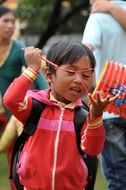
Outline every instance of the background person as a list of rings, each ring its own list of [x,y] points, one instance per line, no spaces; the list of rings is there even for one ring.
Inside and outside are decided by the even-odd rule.
[[[106,62],[108,60],[118,61],[124,65],[126,64],[126,52],[125,54],[126,46],[126,2],[119,0],[91,0],[92,7],[92,11],[85,28],[82,40],[82,43],[88,46],[93,52],[95,56],[96,60],[96,84],[98,81],[100,76]],[[126,190],[126,120],[118,116],[113,114],[108,114],[106,111],[104,114],[104,124],[106,132],[106,139],[103,151],[102,152],[102,165],[103,171],[107,180],[109,190]]]
[[[21,134],[23,128],[23,124],[20,122],[12,115],[9,121],[6,126],[4,131],[0,139],[0,152],[3,152],[7,150],[7,148],[8,150],[11,145],[12,147],[12,145],[15,141],[15,140],[17,137],[18,136]]]
[[[13,80],[21,74],[23,65],[26,66],[25,60],[24,59],[24,55],[22,50],[25,46],[22,42],[18,40],[13,38],[13,36],[15,29],[15,20],[16,18],[13,11],[8,8],[1,6],[0,9],[0,95],[1,97],[0,98],[2,99],[3,96],[8,87]],[[11,113],[3,106],[2,101],[0,103],[0,126],[1,136],[5,127],[11,116]],[[36,80],[34,85],[41,89],[41,85],[43,82],[43,88],[47,87],[48,85],[43,76],[45,75],[41,75],[41,77],[43,77],[39,82]],[[8,150],[7,151],[8,163],[10,163],[11,148]],[[11,188],[14,189],[14,187]]]

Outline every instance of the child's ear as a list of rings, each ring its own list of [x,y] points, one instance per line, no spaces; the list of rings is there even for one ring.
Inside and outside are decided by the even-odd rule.
[[[53,74],[49,71],[48,67],[46,67],[44,73],[45,73],[45,77],[49,84],[50,83],[51,83],[53,78]]]

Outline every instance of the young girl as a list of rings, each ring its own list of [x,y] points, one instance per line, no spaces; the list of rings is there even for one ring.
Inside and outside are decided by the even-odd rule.
[[[75,107],[82,106],[81,97],[87,94],[89,88],[91,87],[92,75],[95,65],[95,60],[92,53],[88,48],[77,42],[59,41],[50,48],[47,55],[48,62],[45,71],[46,78],[50,84],[50,88],[45,90],[37,91],[28,91],[29,88],[38,75],[41,64],[42,54],[39,48],[29,47],[24,50],[24,54],[27,65],[28,63],[28,68],[24,71],[22,75],[13,81],[6,93],[4,97],[4,103],[11,112],[23,123],[27,120],[32,106],[32,99],[34,98],[47,105],[42,113],[35,133],[28,140],[25,145],[21,154],[20,161],[17,170],[21,182],[27,190],[82,190],[86,187],[88,173],[86,165],[79,153],[76,143],[76,136],[73,122]],[[98,92],[97,91],[95,99],[89,94],[90,102],[90,111],[88,115],[87,120],[84,124],[81,131],[81,149],[90,155],[96,155],[100,153],[103,147],[105,136],[102,118],[102,112],[109,102],[113,101],[116,98],[104,97],[102,93]]]

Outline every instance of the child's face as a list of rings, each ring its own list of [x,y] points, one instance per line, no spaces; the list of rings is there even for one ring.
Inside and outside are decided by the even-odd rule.
[[[82,70],[91,69],[91,65],[90,61],[88,57],[82,57],[71,65],[68,65],[68,64],[60,66],[57,70],[55,75],[53,74],[51,74],[51,80],[48,82],[50,82],[53,96],[59,101],[61,101],[65,103],[76,101],[83,96],[87,94],[87,92],[90,87],[92,80],[92,71],[90,70],[86,71],[82,71]],[[48,80],[48,77],[47,78]]]

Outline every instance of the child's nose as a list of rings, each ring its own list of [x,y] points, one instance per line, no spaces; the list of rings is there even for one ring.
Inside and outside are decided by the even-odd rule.
[[[75,73],[75,80],[81,83],[82,79],[82,75],[79,73]]]
[[[83,82],[82,79],[81,75],[79,74],[75,74],[74,78],[74,82],[77,84],[79,85],[77,86],[81,86]]]
[[[83,77],[80,73],[76,73],[76,75],[74,81],[75,82],[80,86],[82,86],[86,94],[87,92],[88,94],[88,90],[83,79]]]

